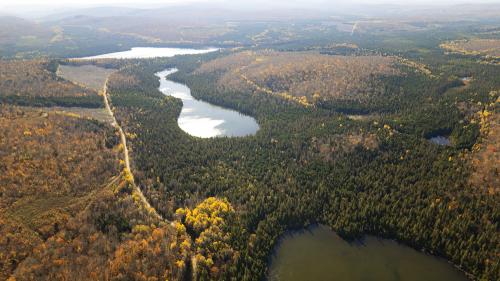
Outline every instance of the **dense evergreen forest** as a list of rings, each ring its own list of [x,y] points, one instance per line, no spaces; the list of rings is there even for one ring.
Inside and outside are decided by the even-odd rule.
[[[481,125],[471,112],[496,110],[498,93],[493,92],[500,83],[499,67],[481,64],[463,57],[448,57],[433,49],[432,56],[423,59],[429,68],[440,75],[434,78],[401,65],[404,76],[380,77],[385,91],[380,100],[337,104],[319,103],[311,108],[277,96],[219,88],[216,83],[225,73],[200,73],[195,70],[205,62],[227,55],[223,53],[141,61],[123,69],[110,86],[111,96],[117,116],[127,132],[136,136],[132,141],[132,155],[136,178],[154,207],[167,219],[180,219],[191,233],[197,251],[196,262],[182,265],[196,264],[195,273],[199,280],[261,280],[265,275],[268,258],[280,235],[288,230],[301,228],[314,223],[326,224],[347,239],[372,234],[401,241],[416,248],[445,257],[476,279],[495,280],[499,278],[498,241],[499,193],[488,193],[486,187],[471,184],[469,180],[471,173],[467,156],[478,139]],[[260,129],[254,137],[200,139],[189,136],[178,128],[176,120],[182,106],[178,99],[163,96],[157,89],[159,83],[154,73],[172,67],[180,69],[169,78],[188,85],[195,97],[254,116],[259,121]],[[211,196],[223,198],[234,208],[234,214],[224,216],[222,225],[204,223],[204,230],[195,227],[187,211],[176,212],[177,208],[194,207]],[[453,146],[437,146],[425,138],[442,134],[451,136]],[[474,77],[474,82],[465,86],[458,78],[465,75]],[[214,253],[213,244],[223,244],[227,250]],[[346,114],[367,114],[367,118],[353,119]],[[213,243],[203,242],[202,236]]]

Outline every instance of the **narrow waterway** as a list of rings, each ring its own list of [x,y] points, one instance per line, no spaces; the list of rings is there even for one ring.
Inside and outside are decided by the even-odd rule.
[[[160,85],[159,90],[166,95],[172,96],[181,99],[183,103],[183,107],[178,120],[179,127],[184,131],[192,136],[204,138],[227,136],[228,137],[237,137],[246,136],[254,134],[258,131],[259,127],[255,119],[249,116],[244,115],[236,111],[217,106],[211,104],[200,100],[196,100],[191,94],[190,90],[187,86],[168,80],[167,76],[178,70],[174,69],[167,69],[164,71],[156,73],[160,80]],[[219,50],[215,48],[198,49],[180,48],[164,48],[142,47],[135,47],[128,51],[116,52],[81,58],[86,60],[95,59],[135,59],[142,58],[171,57],[178,55],[202,54]]]
[[[187,133],[193,136],[204,138],[217,137],[221,136],[238,137],[251,135],[256,133],[259,127],[255,119],[249,116],[244,115],[236,111],[217,106],[200,100],[196,100],[191,94],[190,89],[185,85],[171,81],[167,79],[169,75],[177,71],[176,69],[168,69],[156,74],[160,80],[160,85],[159,90],[166,95],[172,96],[182,100],[183,106],[178,121],[179,127]]]

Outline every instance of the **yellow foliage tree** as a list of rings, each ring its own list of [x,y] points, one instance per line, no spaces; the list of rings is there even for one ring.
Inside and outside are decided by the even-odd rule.
[[[216,279],[221,278],[220,274],[228,269],[230,265],[235,263],[239,257],[239,253],[231,248],[230,242],[231,234],[227,231],[226,226],[234,217],[235,211],[227,199],[221,199],[214,197],[210,197],[203,201],[192,210],[188,208],[177,209],[176,214],[182,223],[178,222],[175,226],[178,232],[185,232],[186,228],[196,235],[194,238],[196,252],[194,259],[196,263],[196,274],[202,279],[209,276],[212,279]],[[191,248],[190,242],[186,240],[181,243],[180,249]]]

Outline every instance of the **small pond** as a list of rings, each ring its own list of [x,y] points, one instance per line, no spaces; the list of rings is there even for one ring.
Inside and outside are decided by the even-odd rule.
[[[429,142],[430,141],[436,144],[444,146],[449,146],[451,145],[451,141],[450,141],[449,137],[441,136],[436,136],[429,138]]]

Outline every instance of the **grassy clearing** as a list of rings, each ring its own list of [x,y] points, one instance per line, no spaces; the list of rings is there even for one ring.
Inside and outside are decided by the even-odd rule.
[[[52,112],[56,114],[66,115],[66,116],[79,118],[94,119],[101,122],[109,124],[113,123],[113,118],[107,113],[106,109],[102,108],[94,108],[72,107],[45,107],[38,109],[41,112]]]
[[[94,90],[98,91],[102,90],[107,79],[115,70],[111,69],[108,69],[91,65],[74,66],[68,65],[60,65],[58,69],[57,74],[61,77],[65,79],[73,82],[79,85],[90,88]]]

